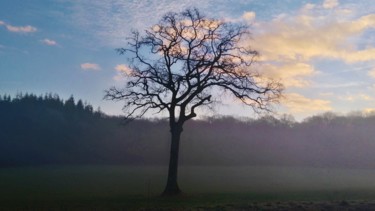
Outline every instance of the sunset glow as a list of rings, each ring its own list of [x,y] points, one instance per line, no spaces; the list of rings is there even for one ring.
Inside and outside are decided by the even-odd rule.
[[[18,92],[42,94],[48,92],[57,93],[65,99],[72,94],[89,102],[109,114],[121,114],[121,104],[103,100],[103,91],[113,85],[120,86],[124,82],[123,78],[131,74],[126,55],[118,55],[114,49],[126,46],[127,38],[134,29],[143,33],[145,29],[150,28],[167,12],[173,11],[178,12],[187,8],[196,7],[207,16],[214,17],[220,20],[236,22],[251,25],[251,36],[244,44],[249,45],[260,53],[256,63],[251,67],[266,77],[281,81],[285,87],[284,97],[274,109],[277,114],[292,114],[298,119],[327,111],[344,114],[354,111],[370,112],[375,110],[375,5],[373,1],[359,0],[293,0],[289,1],[269,0],[242,0],[235,3],[223,0],[200,1],[196,0],[127,1],[79,0],[22,1],[2,0],[0,4],[0,94],[9,94],[14,95]],[[224,97],[222,106],[217,107],[215,113],[239,116],[250,116],[252,111]]]

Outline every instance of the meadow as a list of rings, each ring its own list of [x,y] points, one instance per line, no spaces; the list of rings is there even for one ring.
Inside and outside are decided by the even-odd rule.
[[[232,206],[256,206],[253,204],[272,206],[279,204],[300,202],[309,203],[318,203],[325,202],[344,203],[370,202],[375,200],[375,170],[369,169],[310,168],[304,167],[256,166],[238,166],[234,167],[212,166],[180,166],[180,186],[184,193],[181,197],[173,198],[159,197],[165,184],[167,168],[159,166],[92,166],[55,166],[21,167],[4,168],[0,169],[0,203],[2,209],[17,209],[74,210],[87,209],[87,208],[120,210],[124,209],[171,208],[210,208]]]

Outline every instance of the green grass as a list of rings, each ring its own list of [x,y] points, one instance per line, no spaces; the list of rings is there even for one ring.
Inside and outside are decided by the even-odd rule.
[[[375,176],[375,170],[355,169],[332,169],[285,167],[180,167],[180,187],[185,192],[183,196],[175,198],[158,197],[165,184],[167,168],[163,167],[102,166],[48,166],[44,167],[0,168],[0,207],[26,209],[31,207],[41,209],[67,209],[71,210],[84,208],[111,209],[133,209],[157,207],[175,207],[179,208],[196,207],[212,207],[231,204],[240,204],[245,205],[258,202],[297,201],[326,201],[355,200],[375,200],[375,184],[373,180]]]

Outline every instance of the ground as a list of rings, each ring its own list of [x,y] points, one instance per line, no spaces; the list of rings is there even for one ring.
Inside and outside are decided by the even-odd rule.
[[[0,210],[375,210],[375,170],[367,169],[345,169],[323,168],[255,166],[237,167],[214,167],[200,166],[180,167],[180,186],[184,192],[182,196],[172,198],[159,196],[165,184],[167,167],[103,166],[41,166],[39,167],[0,168]]]
[[[26,204],[6,204],[5,206],[1,206],[0,210],[79,210],[138,210],[159,211],[163,210],[202,211],[207,210],[218,211],[225,210],[229,211],[244,210],[258,210],[271,211],[275,210],[296,211],[314,211],[319,210],[323,211],[325,210],[329,211],[334,210],[340,211],[359,210],[375,210],[375,201],[360,200],[346,201],[279,201],[257,202],[249,202],[233,203],[223,204],[219,202],[215,203],[213,202],[198,204],[194,203],[194,201],[190,201],[191,205],[187,200],[183,203],[179,204],[175,201],[168,204],[165,200],[166,199],[156,202],[154,197],[151,202],[146,199],[132,203],[116,201],[100,201],[62,202],[34,202]]]

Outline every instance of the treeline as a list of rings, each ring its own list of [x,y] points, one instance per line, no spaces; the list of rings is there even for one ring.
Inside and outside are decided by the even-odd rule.
[[[138,165],[166,165],[168,161],[169,143],[169,131],[167,121],[151,119],[136,120],[125,126],[123,117],[107,116],[98,110],[94,111],[91,105],[71,97],[64,101],[57,95],[47,94],[43,96],[38,96],[30,94],[20,94],[13,98],[9,96],[0,96],[0,167],[26,165],[46,165],[115,164]],[[237,119],[230,117],[208,118],[187,122],[182,135],[180,161],[182,165],[288,165],[326,167],[348,167],[371,168],[375,167],[375,116],[358,114],[342,116],[331,113],[312,117],[300,122],[295,122],[289,115],[278,119],[271,116],[255,119]]]
[[[46,164],[84,162],[92,162],[93,158],[88,158],[83,154],[87,148],[93,146],[88,146],[88,139],[92,139],[92,144],[95,144],[95,138],[90,130],[97,126],[105,116],[99,111],[94,111],[92,106],[79,100],[76,103],[73,96],[65,101],[55,94],[46,94],[43,96],[38,96],[31,94],[19,94],[13,98],[8,95],[0,96],[0,165],[4,166],[13,165]]]
[[[78,100],[76,104],[73,95],[65,101],[58,96],[57,94],[47,93],[44,95],[27,94],[19,93],[13,98],[9,95],[0,95],[0,102],[3,109],[18,109],[18,107],[22,107],[22,109],[26,109],[28,113],[37,112],[37,110],[44,109],[51,110],[55,110],[67,113],[77,112],[81,114],[92,114],[99,115],[101,114],[100,109],[94,112],[92,105],[88,104],[87,102],[83,103],[83,100]]]

